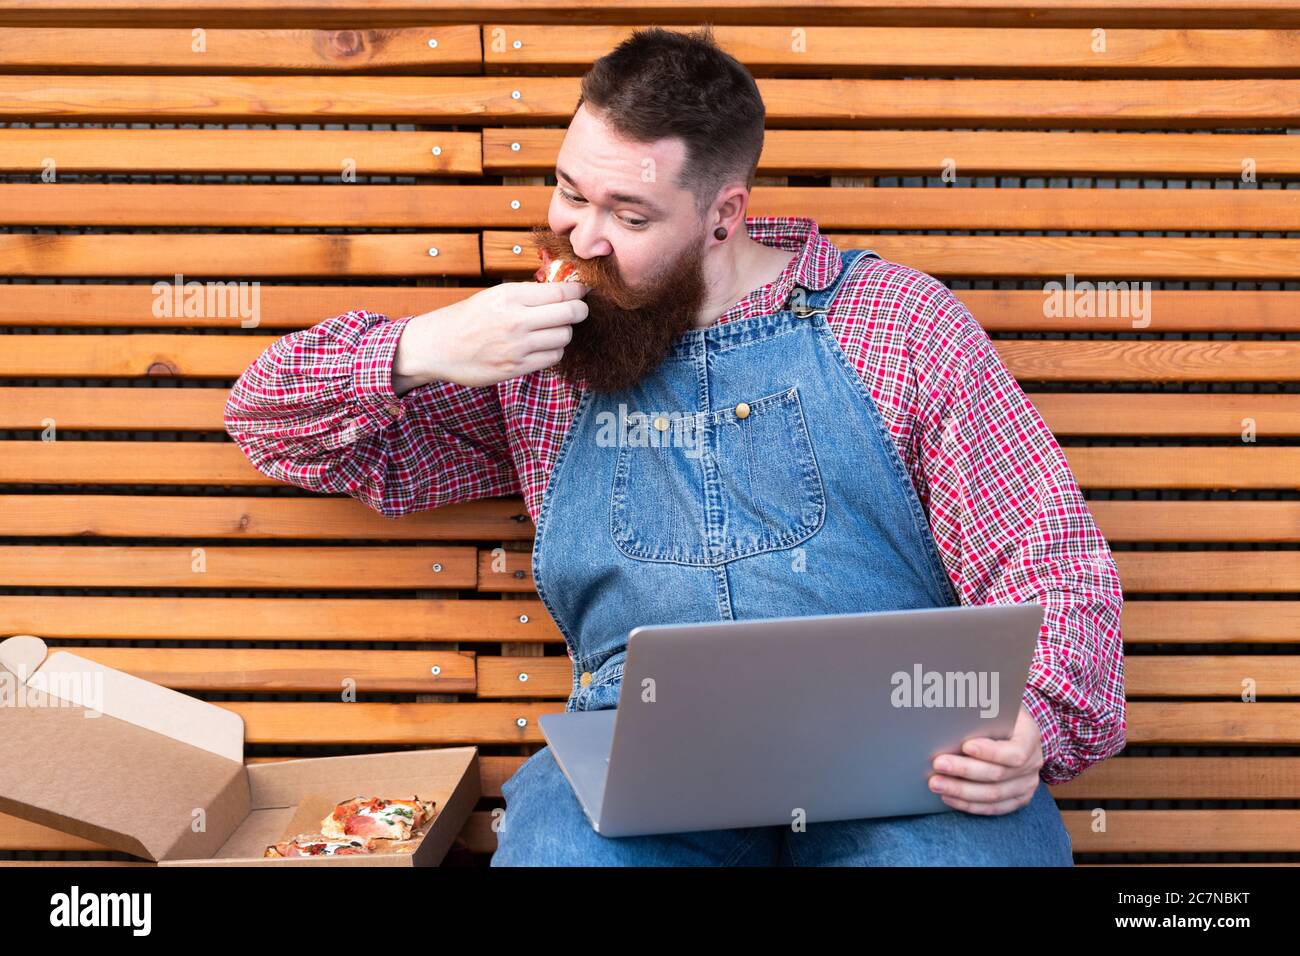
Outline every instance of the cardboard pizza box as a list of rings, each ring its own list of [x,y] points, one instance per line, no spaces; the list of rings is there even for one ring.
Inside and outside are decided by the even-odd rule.
[[[19,635],[0,642],[0,811],[168,866],[437,866],[481,796],[477,747],[459,747],[243,764],[244,724],[239,714],[59,649],[50,651],[37,636]],[[267,845],[296,835],[303,820],[327,797],[339,802],[358,796],[434,800],[437,812],[412,853],[278,859],[262,856]]]

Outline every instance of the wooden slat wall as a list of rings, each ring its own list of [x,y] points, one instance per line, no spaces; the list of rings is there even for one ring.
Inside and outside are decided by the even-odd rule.
[[[495,846],[489,818],[503,782],[541,741],[536,718],[562,708],[570,673],[562,638],[534,592],[529,559],[533,527],[519,499],[484,500],[389,520],[348,499],[315,496],[262,477],[225,437],[220,414],[232,380],[277,337],[352,308],[404,316],[446,306],[498,280],[530,273],[526,228],[546,215],[553,166],[584,68],[639,24],[715,24],[718,40],[758,76],[770,121],[750,214],[813,216],[841,247],[865,247],[951,282],[1061,441],[1114,552],[1125,586],[1129,750],[1054,791],[1081,861],[1300,861],[1300,550],[1300,0],[973,0],[940,5],[803,0],[700,6],[657,0],[616,8],[584,1],[488,0],[471,6],[439,0],[216,0],[205,5],[202,53],[182,0],[0,0],[0,635],[28,633],[239,712],[247,724],[250,763],[326,752],[479,744],[485,799],[460,838],[482,862]],[[1153,281],[1148,324],[1122,316],[1045,316],[1041,283],[1077,279]],[[256,322],[222,299],[201,317],[156,311],[156,283],[183,279],[260,283]],[[101,847],[0,815],[0,864],[72,854],[128,865]],[[337,702],[343,678],[355,679],[358,703]]]

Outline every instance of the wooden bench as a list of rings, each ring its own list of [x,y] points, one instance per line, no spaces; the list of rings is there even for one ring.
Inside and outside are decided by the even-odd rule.
[[[733,8],[639,1],[635,18],[590,0],[477,2],[213,0],[200,31],[182,2],[139,0],[114,7],[77,0],[0,0],[0,421],[0,637],[23,632],[231,708],[246,720],[249,761],[408,747],[480,746],[484,798],[448,862],[481,865],[491,856],[501,784],[542,741],[537,717],[563,708],[571,674],[562,639],[535,594],[528,567],[533,529],[520,499],[483,500],[389,520],[350,499],[317,496],[262,477],[223,432],[222,409],[232,381],[277,337],[356,307],[397,317],[440,308],[493,282],[532,271],[526,229],[546,215],[554,160],[585,68],[635,25],[714,22],[717,39],[759,77],[770,125],[750,215],[811,215],[843,248],[864,247],[947,280],[983,325],[1058,437],[1116,554],[1126,592],[1128,750],[1053,791],[1082,863],[1300,861],[1300,446],[1300,0],[1066,0],[816,4],[754,0]],[[1076,280],[1152,281],[1151,319],[1045,315],[1043,282]],[[0,863],[129,862],[105,848],[0,814]],[[258,324],[221,305],[232,281],[260,284]],[[198,313],[163,309],[178,275],[212,292]],[[340,699],[345,679],[355,680],[356,703]]]

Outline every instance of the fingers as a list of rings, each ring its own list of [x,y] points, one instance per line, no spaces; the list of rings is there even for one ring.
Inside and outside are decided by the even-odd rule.
[[[563,350],[558,348],[530,353],[521,364],[519,375],[527,375],[534,371],[552,366],[558,363],[562,356]]]
[[[547,328],[529,333],[526,339],[526,344],[529,354],[536,352],[548,352],[554,350],[562,350],[572,339],[572,325],[565,324],[552,328]]]
[[[964,753],[978,760],[1014,768],[1021,767],[1028,763],[1034,750],[1041,745],[1027,736],[1019,735],[1006,740],[1000,740],[984,737],[971,739],[964,742],[962,749]]]
[[[1038,775],[1019,777],[998,783],[984,783],[958,779],[941,774],[934,774],[930,779],[929,786],[932,791],[941,794],[948,805],[973,812],[1003,813],[1028,803],[1039,784]]]
[[[589,315],[589,309],[586,303],[578,298],[561,302],[535,306],[527,309],[526,326],[529,332],[563,326],[565,327],[584,320]]]
[[[1030,802],[1033,796],[1012,800],[999,801],[994,803],[976,803],[949,796],[943,796],[943,802],[954,809],[977,815],[993,816],[1012,812],[1021,808]]]
[[[1016,775],[1015,770],[1004,765],[953,754],[942,754],[932,762],[932,769],[938,773],[974,781],[1000,781]]]
[[[537,306],[559,303],[581,298],[592,288],[580,282],[575,281],[557,283],[525,282],[505,284],[516,287],[510,290],[514,300],[524,305]]]

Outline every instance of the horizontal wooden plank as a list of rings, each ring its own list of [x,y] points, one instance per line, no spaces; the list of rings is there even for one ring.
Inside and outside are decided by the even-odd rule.
[[[543,697],[567,698],[572,688],[573,665],[567,655],[540,657],[535,656],[479,655],[476,660],[477,686],[476,695],[481,700],[508,698]]]
[[[131,335],[6,336],[8,348],[0,355],[0,375],[45,376],[89,375],[115,376],[236,377],[279,337],[221,335],[199,336],[142,333]],[[251,302],[251,292],[244,290],[244,302]]]
[[[1300,342],[1199,340],[1161,341],[998,340],[995,347],[1016,379],[1040,381],[1131,382],[1142,381],[1300,381]]]
[[[1266,809],[1208,810],[1109,810],[1105,812],[1104,830],[1095,829],[1094,813],[1089,810],[1062,810],[1062,818],[1071,837],[1074,853],[1182,852],[1292,852],[1300,850],[1300,810]]]
[[[1243,542],[1292,543],[1300,541],[1300,501],[1091,501],[1088,506],[1107,541],[1168,542]]]
[[[806,27],[796,32],[785,26],[723,26],[713,31],[718,44],[756,76],[804,74],[833,71],[836,76],[886,75],[904,71],[907,75],[1084,75],[1167,76],[1239,75],[1253,72],[1294,76],[1300,62],[1300,45],[1294,32],[1258,30],[1107,30],[1103,50],[1090,29],[1028,29],[1014,30],[955,28]],[[629,37],[636,26],[518,24],[485,22],[484,66],[487,72],[582,72]],[[687,33],[693,26],[669,27]]]
[[[200,276],[215,276],[226,282],[249,276],[420,276],[429,275],[474,276],[481,274],[478,235],[465,233],[415,233],[354,235],[268,234],[169,234],[123,233],[119,234],[0,234],[0,274],[15,276],[169,276],[159,282],[165,294],[183,302],[183,291],[166,292],[168,286]],[[245,293],[251,304],[252,286]]]
[[[757,171],[758,175],[941,175],[947,159],[957,177],[985,175],[1216,176],[1240,180],[1244,158],[1252,159],[1259,180],[1300,173],[1300,157],[1287,134],[1197,133],[1166,133],[1158,136],[1122,132],[970,130],[793,130],[767,129]],[[482,130],[483,172],[490,174],[552,174],[566,130],[524,127],[486,127]]]
[[[88,387],[84,388],[19,386],[4,389],[0,394],[0,429],[27,428],[44,430],[52,425],[57,429],[133,430],[147,428],[186,431],[224,431],[223,411],[230,392],[227,388],[169,388],[164,392],[149,388]]]
[[[1280,593],[1300,591],[1300,551],[1166,551],[1154,552],[1122,551],[1114,554],[1124,591],[1128,593],[1183,592],[1217,592]],[[479,559],[479,590],[496,593],[525,593],[535,591],[530,554],[509,552],[495,554],[481,549]]]
[[[1050,786],[1053,797],[1059,800],[1156,799],[1255,800],[1300,798],[1300,757],[1136,757],[1109,759],[1096,764],[1069,782]]]
[[[364,309],[394,318],[420,314],[456,303],[485,287],[477,284],[471,287],[403,287],[368,285],[327,286],[258,284],[257,311],[241,306],[241,287],[214,283],[184,291],[190,279],[183,276],[179,287],[173,277],[161,284],[96,284],[14,283],[5,286],[5,296],[0,298],[0,326],[104,326],[218,328],[255,328],[289,330],[304,328],[349,311]],[[1242,298],[1244,312],[1250,315],[1249,299]],[[243,291],[246,304],[252,292]]]
[[[486,287],[476,284],[458,287],[326,286],[263,284],[258,287],[258,314],[249,320],[240,313],[237,289],[210,287],[193,300],[192,314],[184,315],[183,325],[193,328],[253,328],[293,330],[307,327],[329,317],[360,308],[395,318],[427,312],[459,302]],[[5,296],[0,299],[0,326],[147,327],[176,326],[179,318],[153,306],[160,299],[152,284],[85,284],[13,283],[5,286]],[[1260,290],[1151,290],[1148,313],[1159,323],[1146,328],[1164,332],[1300,332],[1300,292]],[[1044,292],[1028,290],[961,289],[956,294],[989,333],[1032,331],[1135,332],[1132,316],[1044,315]],[[217,308],[207,306],[209,294]]]
[[[0,442],[0,482],[46,484],[52,483],[65,484],[72,474],[80,484],[128,483],[239,486],[267,486],[281,483],[258,472],[235,444],[178,442],[156,443],[108,442],[31,441],[27,442]]]
[[[99,495],[0,495],[0,534],[14,536],[78,536],[84,538],[147,537],[269,539],[498,540],[530,541],[536,529],[518,497],[458,503],[389,520],[353,499]],[[1300,503],[1289,501],[1092,501],[1089,509],[1109,541],[1263,542],[1279,543],[1300,541]]]
[[[1243,745],[1292,746],[1300,742],[1300,702],[1232,702],[1198,701],[1194,702],[1131,702],[1127,704],[1126,742],[1130,745],[1179,744],[1205,746],[1239,746]]]
[[[578,89],[578,78],[528,78],[526,91],[514,80],[499,77],[321,76],[170,76],[160,83],[156,77],[132,75],[63,75],[53,84],[49,76],[33,75],[0,75],[0,121],[250,122],[475,124],[512,122],[547,123],[570,118]]]
[[[81,639],[388,641],[400,642],[450,640],[562,643],[561,635],[539,600],[329,599],[214,598],[199,596],[172,598],[0,595],[0,633],[34,633],[47,637]],[[1122,629],[1126,643],[1300,643],[1300,602],[1259,600],[1155,601],[1129,598],[1122,611]]]
[[[269,539],[500,540],[531,540],[535,529],[521,498],[499,498],[452,504],[391,519],[350,498],[189,497],[114,495],[0,495],[0,535],[21,536],[55,535],[88,538],[129,537]]]
[[[841,249],[869,248],[885,258],[939,277],[1039,277],[1064,284],[1067,274],[1079,280],[1132,281],[1195,279],[1295,279],[1300,273],[1300,239],[1274,238],[1113,237],[1084,236],[950,236],[829,233],[828,237]],[[526,232],[484,230],[483,235],[483,273],[515,276],[530,269]],[[1126,316],[1129,331],[1133,331],[1132,316]]]
[[[1273,488],[1294,489],[1300,486],[1300,448],[1252,446],[1222,448],[1186,446],[1182,447],[1068,447],[1063,449],[1080,486],[1087,488],[1198,488],[1228,490]]]
[[[1149,0],[1139,5],[1130,0],[954,0],[940,4],[886,0],[844,0],[830,5],[821,0],[725,0],[705,5],[669,0],[638,0],[614,7],[603,0],[483,0],[471,6],[460,0],[341,0],[211,0],[204,4],[204,22],[217,26],[245,25],[347,27],[362,19],[375,26],[438,22],[508,22],[697,24],[701,19],[718,24],[1034,26],[1102,26],[1237,27],[1243,22],[1272,27],[1300,25],[1300,9],[1295,0]],[[190,25],[193,20],[188,0],[139,0],[128,7],[116,7],[101,0],[3,0],[0,4],[0,22],[130,26],[147,24]]]
[[[44,169],[47,157],[55,158],[55,173],[142,173],[146,172],[314,175],[340,176],[353,170],[359,176],[398,175],[445,176],[476,176],[482,174],[480,132],[355,130],[0,128],[0,173],[30,173]]]
[[[1213,436],[1243,438],[1253,432],[1256,436],[1293,437],[1300,435],[1300,395],[1259,393],[1241,394],[1216,393],[1061,393],[1034,391],[1028,396],[1056,436],[1139,437]]]
[[[1125,862],[1123,863],[1080,863],[1075,866],[1085,868],[1143,868],[1150,869],[1172,867],[1185,868],[1208,867],[1216,868],[1225,867],[1236,868],[1267,867],[1267,868],[1300,866],[1300,863],[1276,862],[1213,862],[1209,863],[1185,862],[1135,863]]]
[[[1272,437],[1300,435],[1300,395],[1259,393],[1230,394],[1129,392],[1117,393],[1051,392],[1031,391],[1029,396],[1055,436],[1160,437],[1188,436],[1241,437],[1252,429],[1255,435]],[[50,421],[61,429],[224,431],[223,411],[229,392],[224,388],[174,388],[161,393],[153,389],[112,387],[37,387],[13,386],[0,393],[0,428],[44,430]]]
[[[568,122],[577,101],[580,77],[171,76],[164,85],[147,76],[82,75],[61,77],[56,86],[36,75],[0,75],[0,120],[33,121],[234,122],[248,120],[291,122],[333,121],[543,125]],[[1300,118],[1300,81],[1288,79],[1093,80],[989,79],[756,79],[770,126],[792,128],[887,126],[897,128],[993,126],[1000,128],[1284,128]]]
[[[1300,591],[1300,550],[1249,551],[1207,550],[1203,551],[1122,551],[1114,554],[1124,591],[1130,593],[1177,592],[1217,592],[1280,593]]]
[[[227,597],[157,597],[45,595],[0,595],[0,634],[34,634],[44,638],[78,640],[259,641],[372,641],[387,642],[466,641],[563,644],[560,632],[538,598],[505,600],[462,600],[421,597],[384,599]]]
[[[556,188],[547,186],[497,185],[365,185],[214,184],[17,183],[0,185],[0,225],[57,226],[137,226],[431,228],[526,229],[545,218]],[[952,190],[928,188],[850,188],[755,186],[748,211],[754,217],[810,217],[824,230],[871,228],[877,229],[1044,230],[1093,231],[1300,231],[1300,190],[1106,189],[964,189],[956,202]]]
[[[0,172],[29,173],[44,169],[46,157],[56,157],[56,172],[276,173],[294,175],[394,175],[451,176],[552,174],[565,129],[516,127],[454,132],[372,130],[0,128]],[[957,177],[998,175],[1069,176],[1219,177],[1238,181],[1248,158],[1259,181],[1300,174],[1300,156],[1286,134],[1168,133],[1157,136],[1126,132],[959,130],[771,130],[767,131],[757,171],[759,175],[937,176],[949,165]]]
[[[449,546],[423,547],[231,547],[83,546],[0,546],[0,584],[9,587],[116,587],[378,589],[439,588],[472,588],[476,586],[475,549]]]
[[[189,74],[218,73],[403,73],[436,75],[480,73],[483,62],[479,26],[471,24],[441,24],[394,29],[302,30],[203,29],[200,39],[189,29],[134,27],[121,29],[43,28],[0,28],[0,70],[7,72],[183,72]]]
[[[1244,695],[1259,698],[1300,697],[1300,660],[1294,655],[1141,655],[1129,654],[1125,660],[1125,689],[1128,697],[1227,697],[1242,700]]]
[[[0,633],[34,633],[48,638],[105,639],[336,641],[503,641],[519,643],[562,643],[561,635],[539,600],[333,599],[212,598],[199,595],[173,598],[0,595]],[[1281,600],[1153,601],[1128,597],[1122,611],[1122,629],[1126,644],[1199,643],[1300,643],[1300,602]]]
[[[218,705],[239,714],[245,724],[246,744],[265,744],[291,741],[303,744],[351,744],[388,745],[513,744],[543,741],[536,719],[543,713],[563,712],[564,703],[496,702],[455,703],[301,702],[223,701]]]
[[[215,704],[240,715],[245,723],[245,739],[247,744],[352,744],[385,745],[517,744],[545,742],[536,721],[541,714],[563,712],[564,702],[527,701],[431,703],[220,701]],[[1259,702],[1251,703],[1193,702],[1129,702],[1126,738],[1129,745],[1179,744],[1205,746],[1293,746],[1300,742],[1300,703]]]
[[[58,648],[169,688],[192,691],[258,693],[312,692],[345,695],[371,693],[475,693],[477,684],[474,652],[464,651],[333,650],[262,648],[163,648],[62,646]]]
[[[1219,600],[1167,601],[1126,598],[1122,613],[1122,631],[1126,643],[1300,643],[1300,602],[1284,600]]]
[[[235,487],[284,484],[257,471],[235,443],[92,441],[0,441],[0,483],[66,484],[70,475],[76,475],[79,484],[217,485]],[[1292,489],[1300,485],[1300,448],[1286,447],[1068,447],[1063,449],[1081,488],[1119,488]]]
[[[1041,290],[960,289],[954,293],[989,332],[1057,331],[1128,332],[1284,332],[1300,330],[1300,291],[1151,290],[1149,300],[1150,325],[1136,327],[1134,316],[1114,313],[1097,316],[1044,314],[1045,292]],[[1064,283],[1061,276],[1047,276],[1047,281]]]
[[[764,101],[768,124],[790,128],[891,126],[896,128],[989,126],[1016,128],[1254,128],[1290,126],[1300,114],[1300,81],[1283,79],[1147,80],[888,80],[854,79],[807,80],[762,78],[755,80]],[[525,98],[538,77],[517,79]],[[7,100],[0,83],[0,112]],[[556,121],[569,119],[567,112]]]
[[[1129,654],[1125,661],[1125,691],[1129,698],[1183,698],[1191,696],[1241,698],[1247,686],[1258,699],[1300,696],[1300,667],[1293,656],[1265,655],[1154,656]],[[571,690],[572,666],[567,657],[529,657],[480,655],[477,660],[480,699],[528,697],[567,698]],[[1254,683],[1244,686],[1245,679]]]
[[[1300,379],[1300,343],[1285,341],[1180,340],[1176,341],[1089,340],[995,340],[995,346],[1013,376],[1027,382],[1295,381]],[[118,376],[238,377],[278,337],[249,335],[229,336],[141,333],[129,335],[9,335],[0,358],[0,376]],[[1142,396],[1127,395],[1130,416],[1141,407]],[[41,417],[29,420],[31,428],[51,417],[45,410],[28,408]],[[249,315],[256,315],[255,307],[242,310]]]

